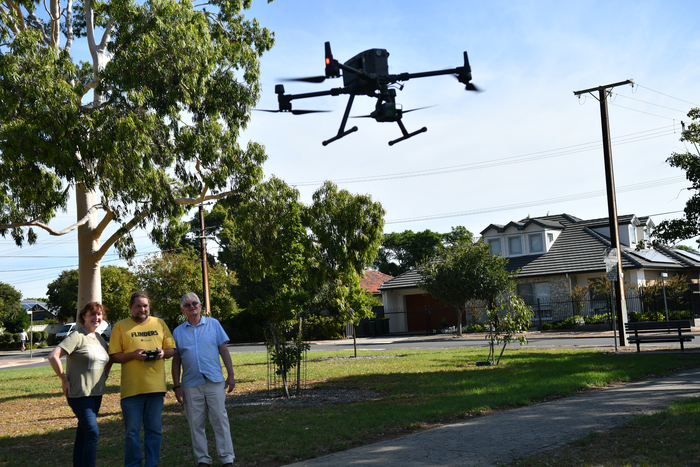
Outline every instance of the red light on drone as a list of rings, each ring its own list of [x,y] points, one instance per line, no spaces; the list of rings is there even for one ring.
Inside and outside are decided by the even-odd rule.
[[[326,65],[330,65],[331,61],[332,60],[328,57],[326,57],[325,61]]]

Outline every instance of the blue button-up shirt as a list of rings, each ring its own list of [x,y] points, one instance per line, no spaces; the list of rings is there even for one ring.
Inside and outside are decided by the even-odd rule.
[[[176,343],[176,352],[180,355],[182,366],[181,384],[185,387],[193,387],[203,384],[208,380],[212,382],[224,382],[224,378],[218,348],[221,344],[228,343],[229,339],[218,320],[202,316],[197,326],[192,326],[187,320],[173,331],[173,336]]]

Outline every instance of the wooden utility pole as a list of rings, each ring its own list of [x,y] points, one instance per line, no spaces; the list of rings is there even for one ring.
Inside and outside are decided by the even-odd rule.
[[[627,314],[623,273],[621,261],[622,255],[619,239],[619,230],[616,201],[612,155],[608,115],[607,100],[608,90],[621,85],[634,84],[631,79],[620,82],[574,92],[576,96],[586,93],[591,93],[595,99],[594,91],[598,91],[600,107],[605,171],[611,248],[617,248],[617,275],[615,299],[616,303],[617,321],[619,328],[619,341],[621,346],[627,346],[625,326],[627,322]]]
[[[201,236],[202,264],[203,292],[204,307],[206,315],[210,315],[210,296],[209,292],[208,269],[206,238],[204,215],[203,205],[199,204],[199,209]]]

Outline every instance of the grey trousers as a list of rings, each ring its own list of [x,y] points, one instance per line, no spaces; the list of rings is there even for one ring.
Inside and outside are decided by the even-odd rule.
[[[182,387],[185,411],[190,428],[194,454],[198,463],[212,464],[212,458],[208,455],[207,441],[205,431],[205,420],[207,413],[215,435],[216,444],[218,457],[222,464],[233,462],[235,457],[231,438],[229,422],[225,406],[225,382],[215,383],[208,381],[204,384],[192,387]]]

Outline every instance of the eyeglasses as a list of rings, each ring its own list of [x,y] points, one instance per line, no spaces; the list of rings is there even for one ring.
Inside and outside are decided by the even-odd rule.
[[[199,302],[195,301],[194,302],[188,303],[184,303],[183,306],[185,308],[193,308],[199,305]]]

